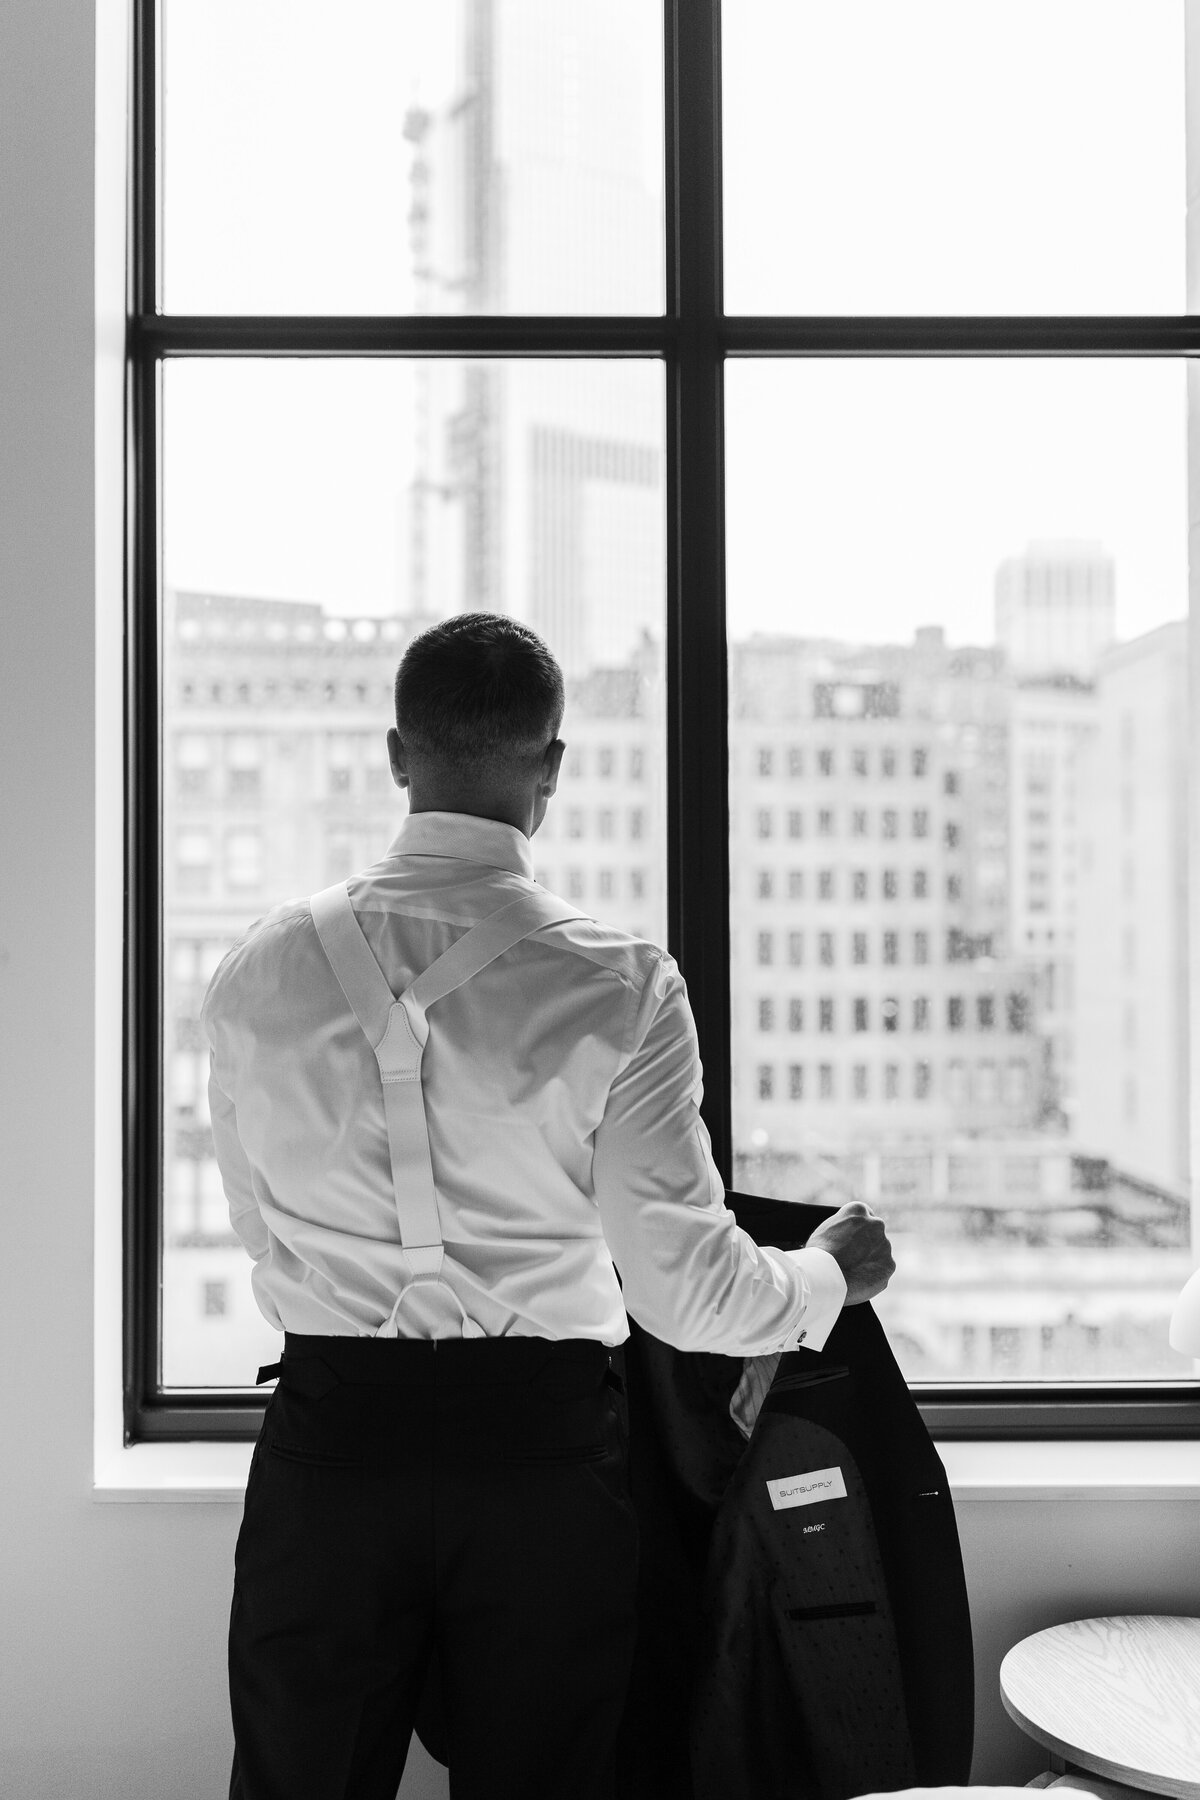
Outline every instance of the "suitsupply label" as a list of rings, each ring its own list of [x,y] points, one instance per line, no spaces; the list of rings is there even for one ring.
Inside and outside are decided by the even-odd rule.
[[[837,1466],[765,1482],[774,1509],[779,1510],[848,1497],[842,1470]]]

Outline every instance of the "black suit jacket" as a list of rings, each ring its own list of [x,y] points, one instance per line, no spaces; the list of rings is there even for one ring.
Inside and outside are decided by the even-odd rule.
[[[784,1357],[748,1445],[729,1415],[729,1403],[743,1372],[743,1359],[671,1349],[636,1327],[613,1363],[624,1377],[632,1492],[640,1527],[639,1640],[618,1750],[617,1793],[621,1800],[844,1800],[864,1792],[968,1782],[973,1742],[972,1638],[955,1518],[943,1467],[871,1307],[845,1308],[822,1351],[800,1350]],[[757,1242],[793,1249],[835,1208],[730,1194],[726,1197],[739,1222]],[[448,1760],[436,1665],[418,1717],[417,1731],[432,1756]],[[804,1485],[827,1480],[829,1497],[775,1509],[765,1484]]]
[[[620,1747],[618,1791],[624,1800],[841,1800],[862,1792],[969,1781],[973,1733],[973,1663],[970,1621],[955,1519],[944,1468],[870,1306],[845,1308],[822,1351],[799,1350],[784,1357],[748,1445],[729,1416],[729,1402],[742,1373],[742,1359],[673,1350],[634,1327],[625,1352],[631,1479],[641,1530],[639,1644]],[[796,1248],[834,1208],[727,1195],[738,1222],[760,1243]]]

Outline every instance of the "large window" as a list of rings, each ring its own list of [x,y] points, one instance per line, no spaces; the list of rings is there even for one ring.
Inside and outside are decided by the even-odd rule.
[[[569,678],[565,779],[534,851],[541,880],[679,956],[698,1018],[714,1150],[734,1186],[784,1197],[867,1197],[890,1221],[900,1270],[880,1309],[904,1368],[944,1431],[1186,1429],[1198,1414],[1188,1369],[1165,1345],[1169,1305],[1191,1266],[1188,1046],[1187,354],[1200,345],[1186,309],[1183,9],[1051,0],[988,12],[937,0],[832,7],[808,0],[691,0],[447,0],[139,0],[136,31],[131,419],[128,1425],[132,1435],[226,1435],[256,1428],[253,1371],[278,1341],[258,1317],[212,1155],[197,1007],[216,961],[255,917],[383,855],[403,811],[383,754],[396,661],[422,623],[461,609],[509,610],[547,635]]]

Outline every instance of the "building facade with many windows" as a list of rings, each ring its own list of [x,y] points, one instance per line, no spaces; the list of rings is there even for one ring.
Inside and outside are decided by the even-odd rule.
[[[942,1136],[954,1129],[1019,1131],[1035,1126],[1044,1105],[1042,1054],[1031,971],[1009,948],[1004,800],[1009,746],[1008,689],[994,653],[950,651],[934,632],[910,647],[859,651],[828,643],[753,641],[732,648],[730,753],[733,861],[735,1048],[739,1133],[743,1146],[843,1156],[868,1145]]]

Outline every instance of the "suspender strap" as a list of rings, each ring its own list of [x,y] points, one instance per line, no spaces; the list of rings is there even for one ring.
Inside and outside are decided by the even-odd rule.
[[[548,925],[581,916],[579,909],[540,889],[519,897],[468,930],[396,999],[353,912],[345,882],[337,884],[312,897],[309,904],[321,944],[347,999],[376,1056],[382,1084],[394,1193],[402,1245],[414,1280],[437,1280],[442,1266],[443,1249],[421,1080],[421,1061],[428,1034],[427,1010],[526,937]]]
[[[402,998],[422,1013],[484,969],[514,945],[543,927],[584,916],[572,905],[541,889],[517,898],[473,926],[412,983]]]

